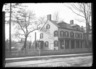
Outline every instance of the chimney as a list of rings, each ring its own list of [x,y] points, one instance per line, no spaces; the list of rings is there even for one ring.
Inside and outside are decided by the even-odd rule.
[[[74,20],[70,20],[70,24],[73,25],[74,24]]]
[[[50,20],[51,22],[51,14],[47,15],[47,20]]]

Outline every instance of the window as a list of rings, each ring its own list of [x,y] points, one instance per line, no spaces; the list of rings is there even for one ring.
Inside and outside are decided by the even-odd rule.
[[[49,29],[50,27],[50,25],[48,23],[46,26],[46,29]]]
[[[60,31],[60,36],[63,37],[64,36],[64,32],[62,31]]]
[[[43,37],[43,33],[41,33],[40,36],[41,40]]]
[[[75,47],[75,41],[73,40],[71,40],[71,48],[74,49]]]
[[[65,42],[65,48],[68,49],[69,49],[69,40],[66,39]]]
[[[77,38],[80,38],[80,34],[78,33],[77,32],[75,37]]]
[[[45,43],[45,47],[48,47],[49,43],[47,40]]]
[[[79,40],[76,40],[76,48],[79,48]]]
[[[74,37],[74,33],[72,32],[70,32],[70,37]]]
[[[79,32],[78,34],[78,38],[81,38],[81,34]]]
[[[58,31],[54,31],[54,36],[58,36]]]
[[[83,34],[83,38],[86,39],[86,34]]]
[[[69,32],[68,31],[64,31],[66,32],[66,36],[69,37]]]
[[[75,38],[78,38],[78,33],[75,33]]]
[[[80,34],[80,38],[82,39],[82,34]]]
[[[56,39],[54,42],[54,46],[58,46],[58,41]]]
[[[60,40],[60,48],[63,49],[65,48],[65,40]]]

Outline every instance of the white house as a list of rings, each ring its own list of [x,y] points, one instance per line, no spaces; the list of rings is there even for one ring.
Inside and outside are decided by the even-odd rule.
[[[39,41],[44,41],[45,43],[46,48],[47,50],[51,50],[58,49],[58,47],[54,47],[54,41],[59,39],[57,38],[59,37],[54,37],[54,31],[57,31],[58,29],[57,25],[58,26],[56,23],[56,21],[52,21],[51,19],[51,15],[48,15],[47,17],[47,21],[40,30],[37,31],[40,32],[35,35],[38,36],[40,35],[40,37]]]
[[[40,46],[41,45],[44,49],[51,50],[67,49],[72,48],[72,49],[79,48],[83,47],[84,41],[82,41],[86,38],[82,38],[85,36],[83,36],[84,32],[83,28],[82,30],[81,27],[78,25],[74,25],[74,21],[72,20],[70,20],[70,24],[67,23],[63,21],[62,22],[58,22],[51,20],[51,15],[47,15],[47,21],[42,27],[39,31],[38,29],[38,33],[36,33],[36,38],[38,35],[38,39],[35,40],[40,41],[41,41],[40,45],[37,46]]]

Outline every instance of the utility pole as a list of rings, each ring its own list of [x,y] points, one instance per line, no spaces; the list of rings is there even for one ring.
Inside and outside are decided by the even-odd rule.
[[[36,31],[35,34],[35,47],[37,47],[36,44]]]
[[[38,52],[39,50],[39,57],[40,55],[40,43],[36,41],[36,31],[35,33],[35,47],[36,45]],[[38,46],[39,46],[39,47],[38,48]]]
[[[10,18],[9,29],[9,46],[10,56],[11,54],[11,15],[12,11],[11,6],[11,2],[10,4]]]

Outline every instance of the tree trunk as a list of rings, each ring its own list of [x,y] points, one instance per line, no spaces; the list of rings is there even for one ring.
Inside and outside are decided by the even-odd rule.
[[[87,47],[89,47],[89,37],[88,39],[89,35],[89,23],[87,19],[86,22],[86,32],[87,36],[86,34],[87,39],[86,43],[87,41]]]
[[[26,36],[25,37],[24,45],[22,49],[23,51],[24,49],[26,54],[27,53],[26,50],[27,43],[27,39],[28,35]]]

